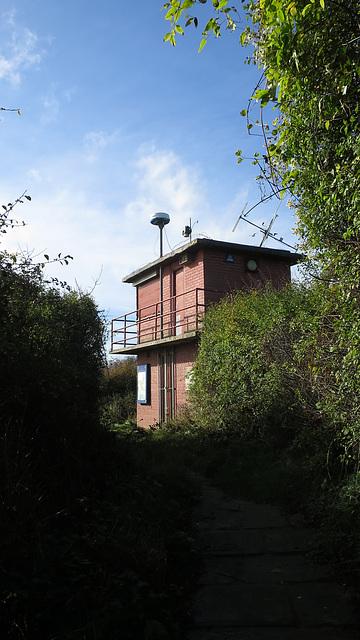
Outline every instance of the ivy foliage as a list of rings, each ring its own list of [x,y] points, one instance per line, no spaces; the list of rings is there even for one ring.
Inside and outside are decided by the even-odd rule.
[[[236,1],[200,0],[192,2],[171,0],[165,4],[172,31],[168,39],[173,45],[180,26],[199,25],[203,18],[201,50],[210,36],[218,37],[225,29],[238,30],[240,43],[249,53],[247,61],[259,67],[259,81],[241,114],[246,117],[249,134],[256,126],[263,134],[263,148],[256,152],[253,162],[258,168],[263,197],[287,198],[297,217],[297,230],[302,250],[307,254],[309,270],[315,277],[310,283],[276,292],[238,294],[207,313],[194,377],[194,411],[209,430],[234,430],[248,440],[263,441],[273,451],[285,451],[290,462],[300,464],[301,476],[309,479],[308,491],[304,492],[304,503],[314,505],[314,511],[319,517],[326,502],[325,529],[330,521],[341,547],[340,552],[359,560],[360,404],[360,324],[359,303],[360,277],[360,5],[358,0],[260,0]],[[242,152],[237,151],[238,161],[243,161]]]
[[[300,500],[302,508],[324,528],[324,543],[337,558],[343,554],[353,561],[360,558],[359,526],[360,435],[359,338],[360,314],[358,304],[344,299],[341,285],[316,284],[293,284],[280,291],[274,291],[269,288],[262,291],[240,292],[230,297],[208,311],[192,380],[190,409],[194,420],[212,437],[243,442],[245,450],[250,443],[261,445],[296,479],[291,488],[290,500]],[[242,444],[237,446],[238,464],[243,464]],[[336,531],[335,549],[329,539]]]
[[[322,264],[338,276],[352,268],[353,274],[358,272],[360,210],[359,193],[360,167],[359,163],[360,37],[360,6],[356,1],[337,2],[321,0],[310,3],[306,0],[288,3],[263,0],[259,3],[250,3],[247,9],[255,27],[248,26],[242,36],[243,43],[253,43],[256,57],[265,75],[264,89],[255,93],[254,98],[260,101],[262,107],[271,102],[277,113],[270,136],[266,139],[267,161],[263,174],[270,183],[289,193],[299,221],[298,229],[305,248],[319,259]]]
[[[289,196],[298,218],[298,231],[304,250],[337,277],[350,270],[357,276],[359,264],[359,230],[360,224],[359,179],[360,175],[359,120],[360,70],[359,57],[360,35],[360,6],[356,0],[290,0],[252,0],[246,3],[211,0],[212,16],[205,23],[202,33],[201,49],[210,35],[219,36],[223,28],[240,30],[240,43],[251,50],[250,59],[258,65],[263,76],[242,113],[248,116],[248,128],[258,125],[263,129],[265,154],[256,153],[255,162],[271,193],[278,197]],[[172,33],[164,37],[175,45],[175,35],[182,32],[180,22],[184,20],[186,25],[199,23],[190,13],[200,2],[172,0],[165,5],[167,10],[166,19],[172,23]],[[254,102],[259,106],[260,114],[254,123],[250,120]],[[273,107],[275,117],[266,125],[264,111],[270,119],[269,106]],[[202,0],[200,4],[210,4],[210,0]],[[239,162],[243,158],[238,151]]]
[[[197,16],[188,12],[193,10],[195,5],[205,5],[207,0],[171,0],[163,5],[166,10],[165,19],[171,22],[172,30],[165,35],[164,40],[170,42],[172,46],[176,46],[176,35],[184,35],[184,31],[183,27],[180,23],[181,18],[185,19],[184,26],[187,27],[193,25],[197,28],[199,24],[199,20]],[[203,49],[210,34],[214,34],[217,38],[220,36],[222,27],[231,31],[235,31],[238,18],[237,8],[229,6],[228,0],[212,0],[215,15],[205,20],[202,32],[202,39],[200,43],[199,52]]]
[[[205,316],[205,323],[194,373],[194,381],[192,392],[200,409],[200,422],[207,424],[210,429],[234,429],[242,431],[245,436],[250,433],[260,435],[264,417],[272,408],[273,403],[272,396],[281,382],[276,367],[269,365],[265,348],[269,335],[279,321],[280,307],[274,303],[275,293],[269,289],[266,293],[255,290],[248,292],[239,292],[210,309]]]

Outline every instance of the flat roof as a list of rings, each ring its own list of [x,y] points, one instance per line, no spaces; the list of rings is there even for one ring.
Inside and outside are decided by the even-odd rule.
[[[204,248],[210,248],[218,250],[224,250],[228,252],[240,252],[246,255],[256,256],[261,255],[268,257],[272,257],[286,262],[293,266],[298,263],[303,259],[303,255],[286,250],[261,247],[254,246],[202,238],[198,238],[190,242],[146,265],[137,269],[122,279],[123,283],[133,283],[145,276],[147,271],[154,270],[157,266],[164,265],[173,262],[175,257],[179,257],[185,253],[193,253],[198,250]]]

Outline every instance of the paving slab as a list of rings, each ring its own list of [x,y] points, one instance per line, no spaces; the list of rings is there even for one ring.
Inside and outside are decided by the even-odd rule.
[[[359,640],[360,636],[344,590],[332,578],[329,568],[315,566],[307,561],[306,551],[314,532],[305,526],[303,518],[294,516],[290,518],[274,505],[260,505],[230,498],[203,479],[203,498],[193,515],[195,539],[202,565],[197,588],[191,607],[193,627],[187,636],[188,640]]]
[[[214,584],[252,583],[275,584],[296,583],[305,581],[310,582],[314,581],[319,582],[331,579],[331,572],[328,566],[315,566],[308,563],[302,555],[279,555],[275,554],[267,555],[261,554],[252,556],[219,556],[215,555],[208,558],[203,563],[203,569],[199,578],[199,586]]]
[[[187,637],[187,640],[353,640],[357,638],[351,629],[347,629],[341,630],[339,636],[339,630],[332,627],[298,628],[272,627],[268,628],[258,627],[253,627],[249,628],[243,627],[242,628],[200,629],[192,630]]]
[[[239,509],[243,520],[243,526],[248,529],[259,528],[265,529],[266,528],[280,528],[289,526],[289,522],[286,516],[283,514],[276,508],[271,505],[251,504],[244,505]]]
[[[269,553],[291,553],[306,552],[310,542],[314,536],[314,532],[304,527],[286,527],[279,529],[272,529],[262,530],[264,538],[266,550]]]
[[[310,584],[305,582],[294,586],[288,586],[288,591],[295,608],[298,624],[304,626],[316,626],[331,625],[339,627],[352,624],[352,615],[347,603],[345,593],[338,584],[330,582],[326,583],[314,583]]]
[[[289,626],[295,623],[294,616],[289,598],[284,590],[275,586],[253,585],[250,591],[247,585],[209,585],[201,588],[195,597],[193,607],[193,618],[196,625],[209,627],[224,626]]]
[[[309,582],[318,581],[316,582],[326,581],[332,578],[331,572],[329,566],[316,566],[308,562],[303,555],[281,554],[265,554],[258,556],[244,558],[242,562],[241,580],[247,583],[277,583],[282,584],[286,583]]]
[[[221,555],[227,555],[256,554],[264,552],[264,539],[261,531],[250,531],[243,529],[237,530],[210,530],[206,532],[202,531],[198,537],[198,546],[202,553]]]

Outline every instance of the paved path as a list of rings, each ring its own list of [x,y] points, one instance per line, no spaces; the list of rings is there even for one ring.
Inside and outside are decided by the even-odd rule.
[[[306,562],[306,548],[312,533],[300,521],[282,514],[279,509],[269,505],[261,505],[229,498],[206,481],[202,481],[203,493],[201,502],[194,512],[194,520],[197,532],[197,544],[203,560],[202,572],[194,599],[192,613],[195,628],[187,635],[188,640],[354,640],[360,637],[345,595],[340,585],[333,581],[327,567],[316,567]]]

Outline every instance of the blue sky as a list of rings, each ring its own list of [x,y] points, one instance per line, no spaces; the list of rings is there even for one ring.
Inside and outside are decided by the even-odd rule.
[[[244,63],[246,52],[238,45],[239,35],[235,32],[209,42],[199,55],[200,30],[189,28],[174,48],[162,41],[167,29],[161,0],[104,0],[100,3],[81,0],[16,0],[7,4],[0,21],[0,79],[2,107],[21,109],[21,118],[16,113],[0,112],[0,135],[3,159],[0,180],[1,204],[12,201],[26,190],[33,200],[17,207],[16,216],[26,221],[27,226],[9,232],[3,240],[3,247],[33,252],[33,256],[69,254],[75,258],[68,267],[52,266],[50,273],[85,291],[91,290],[99,307],[110,318],[134,309],[134,289],[121,281],[126,274],[158,257],[158,230],[148,223],[152,213],[165,210],[171,217],[164,240],[165,253],[184,243],[181,231],[190,218],[195,222],[193,236],[260,245],[261,233],[252,238],[255,229],[243,222],[232,232],[236,220],[246,202],[252,207],[260,198],[255,178],[257,172],[250,162],[237,163],[235,153],[240,147],[249,158],[257,148],[261,152],[261,138],[248,136],[245,118],[240,116],[258,79],[257,69]],[[284,201],[273,229],[292,245],[295,241],[291,234],[294,218]],[[277,207],[275,202],[257,208],[248,218],[255,224],[268,223]],[[282,247],[271,239],[266,246]]]

